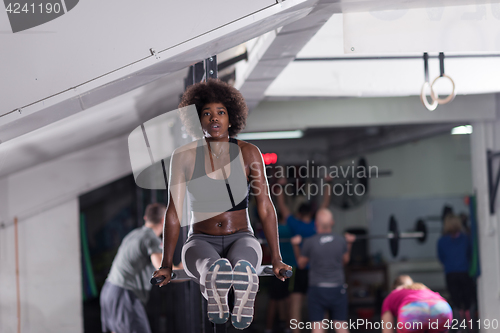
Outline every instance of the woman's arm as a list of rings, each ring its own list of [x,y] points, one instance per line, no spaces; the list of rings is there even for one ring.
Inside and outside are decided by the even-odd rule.
[[[169,185],[169,196],[164,220],[163,239],[163,255],[161,261],[161,267],[163,268],[154,272],[153,276],[164,276],[165,280],[159,284],[160,287],[166,285],[170,280],[173,267],[173,257],[177,242],[180,230],[180,223],[182,219],[182,213],[185,191],[185,180],[186,182],[184,164],[182,160],[182,153],[178,153],[174,152],[171,159]]]
[[[393,333],[394,331],[394,317],[390,311],[385,311],[387,312],[383,313],[381,318],[383,322],[383,324],[382,333]],[[389,328],[387,324],[389,322],[391,323],[390,328]]]
[[[282,262],[279,246],[279,241],[276,214],[274,206],[269,195],[269,191],[266,174],[261,152],[256,146],[246,143],[245,152],[243,155],[250,163],[250,184],[252,193],[256,199],[258,214],[263,226],[264,233],[270,249],[274,274],[278,278],[283,281],[286,279],[278,273],[282,269],[291,270],[292,268]]]

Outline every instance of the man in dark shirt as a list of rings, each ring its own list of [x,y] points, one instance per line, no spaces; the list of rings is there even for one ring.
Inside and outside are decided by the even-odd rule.
[[[283,189],[276,199],[278,208],[291,232],[291,236],[300,235],[303,239],[313,236],[316,232],[314,217],[314,212],[310,202],[302,203],[299,207],[296,214],[292,215],[291,211],[285,203],[285,191],[287,186],[287,179],[281,178],[277,181]],[[302,305],[308,288],[308,269],[307,265],[303,267],[294,267],[294,272],[290,284],[290,288],[291,292],[290,297],[290,317],[300,322],[301,320]],[[322,190],[323,196],[323,200],[320,206],[320,209],[329,207],[331,195],[331,186],[325,186]],[[327,183],[332,179],[328,177],[325,179]],[[292,331],[295,333],[299,332],[298,328]]]
[[[102,332],[127,333],[150,333],[151,331],[144,305],[148,300],[151,287],[150,280],[152,272],[161,266],[162,249],[160,236],[163,231],[163,221],[166,208],[163,204],[154,203],[147,206],[144,217],[145,223],[142,227],[135,229],[125,236],[114,259],[109,273],[100,295]]]
[[[304,267],[309,263],[309,279],[308,300],[309,320],[316,323],[313,330],[314,333],[324,332],[321,322],[324,318],[325,311],[330,311],[330,319],[334,321],[336,333],[348,333],[347,325],[342,325],[347,319],[347,312],[348,308],[343,265],[349,262],[352,244],[355,240],[355,236],[347,233],[343,236],[332,233],[334,222],[332,213],[327,209],[321,209],[317,211],[315,223],[317,234],[304,240],[300,250],[299,246],[303,239],[299,234],[291,239],[297,259],[298,268]]]

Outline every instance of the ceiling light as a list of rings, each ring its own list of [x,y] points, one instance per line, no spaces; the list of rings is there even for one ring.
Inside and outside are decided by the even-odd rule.
[[[284,131],[262,132],[251,132],[238,134],[237,138],[241,140],[258,140],[281,139],[285,139],[300,138],[304,135],[302,130],[295,130],[293,131]]]
[[[451,132],[452,135],[465,134],[471,134],[473,131],[473,129],[471,125],[466,125],[462,126],[454,127]]]

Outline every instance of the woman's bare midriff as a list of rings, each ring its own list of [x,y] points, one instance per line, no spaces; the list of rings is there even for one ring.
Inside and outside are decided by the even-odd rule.
[[[237,210],[239,211],[226,212],[202,221],[193,224],[193,233],[198,234],[205,234],[217,236],[224,235],[228,235],[244,231],[249,231],[249,233],[251,229],[250,222],[248,216],[247,209]]]

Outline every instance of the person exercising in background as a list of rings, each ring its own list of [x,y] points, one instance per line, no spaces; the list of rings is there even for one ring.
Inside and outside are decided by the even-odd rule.
[[[348,333],[347,324],[348,307],[344,271],[344,265],[349,262],[352,245],[356,238],[353,234],[345,233],[343,237],[332,232],[334,221],[331,211],[325,208],[317,211],[315,222],[317,234],[304,240],[301,249],[299,249],[302,239],[299,234],[291,239],[293,245],[298,267],[303,269],[309,262],[308,300],[309,320],[314,323],[312,333],[321,333],[326,332],[321,323],[324,318],[325,311],[329,311],[330,319],[334,321],[334,326],[337,333]]]
[[[444,217],[443,236],[439,238],[437,245],[438,258],[443,265],[446,276],[446,283],[450,296],[453,307],[459,311],[460,318],[460,322],[465,320],[468,324],[471,319],[470,308],[473,300],[475,284],[469,275],[469,271],[472,254],[472,243],[470,238],[463,230],[462,219],[451,213]]]
[[[382,333],[425,333],[429,332],[438,333],[443,333],[448,331],[446,324],[450,325],[453,317],[451,308],[444,298],[437,293],[432,291],[424,285],[420,283],[414,283],[410,276],[406,275],[401,275],[394,281],[393,290],[385,299],[382,306],[382,316],[381,318],[384,323]]]
[[[125,236],[114,259],[109,273],[100,295],[102,331],[117,333],[147,333],[151,331],[145,308],[151,287],[150,280],[151,271],[160,266],[162,253],[160,236],[163,231],[163,222],[166,206],[157,202],[146,207],[143,226],[132,231]]]
[[[281,191],[276,197],[277,206],[291,232],[292,236],[300,235],[303,240],[316,234],[316,230],[314,220],[314,213],[310,202],[302,203],[299,207],[297,213],[293,216],[285,201],[285,191]],[[308,268],[307,266],[300,268],[298,267],[294,268],[294,273],[290,283],[290,287],[291,293],[289,297],[290,301],[290,318],[301,321],[301,317],[302,305],[304,301],[308,286]],[[329,189],[324,191],[323,200],[320,209],[326,208],[329,206],[331,194],[331,186],[325,187]],[[279,178],[278,183],[283,187],[287,186],[287,182],[286,178]],[[325,180],[328,182],[332,179],[326,176]],[[299,331],[298,329],[293,329],[295,333]]]

